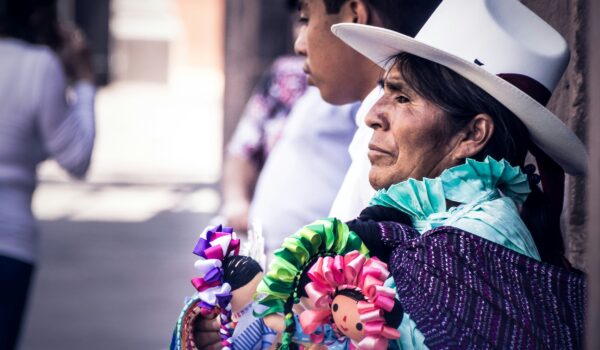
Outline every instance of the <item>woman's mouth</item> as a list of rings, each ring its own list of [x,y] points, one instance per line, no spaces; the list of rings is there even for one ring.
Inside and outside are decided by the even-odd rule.
[[[388,152],[382,148],[379,147],[374,144],[370,143],[368,146],[369,151],[377,152],[378,153],[389,154],[389,152]]]
[[[386,157],[386,158],[392,155],[391,152],[388,151],[374,144],[369,144],[368,149],[369,149],[368,154],[369,159],[373,162],[373,160],[379,158]]]

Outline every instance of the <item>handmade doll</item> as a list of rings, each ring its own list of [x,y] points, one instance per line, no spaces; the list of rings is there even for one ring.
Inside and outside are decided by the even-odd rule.
[[[389,273],[386,265],[375,258],[368,259],[368,250],[356,233],[349,230],[348,226],[336,219],[325,219],[306,226],[285,240],[281,248],[274,253],[275,257],[257,290],[257,302],[267,310],[256,314],[265,318],[267,325],[275,329],[283,330],[281,349],[291,349],[297,341],[299,324],[304,333],[308,335],[312,343],[318,344],[330,341],[331,333],[327,331],[327,326],[332,326],[334,335],[339,343],[349,338],[351,348],[370,349],[387,349],[388,339],[399,339],[399,334],[396,329],[402,318],[402,311],[394,297],[396,291],[382,286]],[[294,315],[294,304],[299,304],[302,296],[307,296],[307,310],[301,311],[299,318]]]
[[[385,281],[389,275],[387,265],[376,258],[368,258],[357,251],[353,251],[344,255],[320,257],[309,270],[308,275],[311,281],[306,285],[305,290],[314,308],[300,313],[300,323],[305,333],[314,334],[317,329],[325,324],[332,323],[336,332],[350,339],[351,343],[350,349],[387,349],[389,339],[398,339],[400,335],[396,328],[400,323],[403,313],[399,304],[395,297],[395,290],[384,286]],[[320,343],[321,339],[315,337],[315,342]]]
[[[239,255],[240,243],[232,229],[227,227],[218,226],[202,233],[193,253],[201,257],[194,265],[200,276],[191,280],[197,291],[186,303],[179,317],[173,336],[170,350],[188,350],[197,349],[193,339],[193,329],[196,318],[200,316],[206,316],[217,313],[221,323],[221,343],[224,350],[239,349],[269,349],[273,343],[276,333],[265,325],[262,319],[254,317],[252,310],[253,301],[252,297],[263,275],[260,265],[250,257]]]

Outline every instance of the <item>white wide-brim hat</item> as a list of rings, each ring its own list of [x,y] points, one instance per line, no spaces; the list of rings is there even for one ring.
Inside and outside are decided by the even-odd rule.
[[[569,58],[569,50],[562,36],[530,10],[516,0],[443,0],[419,32],[414,38],[379,27],[348,23],[332,25],[332,32],[347,44],[386,70],[393,64],[389,59],[403,51],[445,66],[477,85],[513,112],[527,127],[532,141],[545,153],[561,166],[566,173],[577,175],[585,174],[587,166],[587,154],[584,146],[575,134],[557,117],[544,106],[566,68]]]

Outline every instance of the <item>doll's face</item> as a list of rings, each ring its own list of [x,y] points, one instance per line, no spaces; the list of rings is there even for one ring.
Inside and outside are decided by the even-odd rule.
[[[365,337],[364,332],[364,326],[360,320],[357,305],[358,301],[344,295],[338,295],[333,299],[331,309],[333,317],[333,320],[339,330],[346,336],[356,342],[360,341]]]
[[[250,282],[243,286],[233,291],[232,292],[232,301],[231,299],[232,312],[238,312],[250,303],[253,299],[253,295],[256,291],[258,285],[264,276],[262,272],[256,275]]]

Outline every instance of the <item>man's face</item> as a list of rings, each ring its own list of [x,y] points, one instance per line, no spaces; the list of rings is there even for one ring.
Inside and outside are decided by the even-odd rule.
[[[345,44],[332,33],[330,29],[333,24],[344,22],[352,22],[356,17],[351,8],[351,0],[345,3],[339,13],[327,15],[324,0],[305,0],[301,2],[300,18],[301,26],[298,37],[295,43],[295,49],[298,54],[306,56],[304,69],[308,76],[309,84],[314,85],[319,89],[324,100],[334,104],[343,104],[361,100],[371,91],[375,85],[380,71],[376,65]]]

